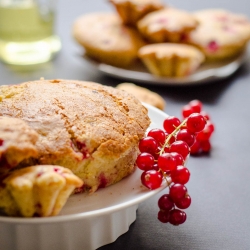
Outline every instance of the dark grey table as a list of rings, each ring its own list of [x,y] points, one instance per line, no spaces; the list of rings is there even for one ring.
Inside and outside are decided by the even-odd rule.
[[[225,80],[201,85],[182,87],[172,87],[152,85],[145,85],[150,89],[159,93],[164,97],[167,103],[166,112],[171,115],[180,116],[181,107],[192,99],[198,99],[203,102],[204,108],[210,115],[216,127],[216,130],[211,140],[213,148],[209,155],[189,158],[188,166],[191,172],[191,179],[187,186],[192,198],[192,205],[187,211],[188,220],[181,226],[174,227],[168,224],[161,224],[156,218],[158,210],[157,201],[162,192],[139,205],[136,221],[132,224],[128,232],[121,236],[113,243],[99,249],[104,250],[119,249],[172,250],[250,250],[250,164],[248,159],[250,140],[249,126],[250,122],[250,63],[246,62],[232,77]],[[72,38],[71,33],[72,24],[75,18],[84,13],[98,11],[104,11],[114,9],[104,0],[76,0],[72,1],[58,1],[56,31],[62,39],[63,48],[56,58],[41,69],[29,72],[19,72],[3,64],[0,64],[0,84],[18,83],[29,80],[34,80],[43,77],[47,79],[56,78],[87,80],[99,82],[103,84],[114,86],[123,81],[105,76],[93,70],[80,56],[82,51]],[[206,8],[224,8],[250,16],[250,0],[227,1],[217,0],[203,1],[193,0],[185,1],[177,0],[167,2],[179,8],[191,11]]]

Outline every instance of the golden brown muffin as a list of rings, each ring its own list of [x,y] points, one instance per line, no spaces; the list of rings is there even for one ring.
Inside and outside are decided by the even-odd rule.
[[[37,150],[35,144],[38,139],[38,133],[33,129],[26,123],[20,119],[8,117],[0,117],[0,177],[8,172],[26,159],[37,156]]]
[[[138,86],[132,83],[122,83],[118,85],[117,84],[116,88],[123,90],[131,94],[132,94],[142,102],[144,102],[162,110],[164,110],[166,104],[164,99],[158,94],[154,92],[149,90],[149,89]]]
[[[111,13],[92,13],[79,17],[75,22],[73,28],[73,35],[77,42],[84,47],[87,55],[101,62],[115,66],[122,67],[126,67],[132,64],[137,58],[137,50],[146,43],[143,40],[136,30],[122,25],[122,22],[118,15]]]
[[[132,95],[120,90],[114,88],[91,82],[86,82],[70,80],[42,80],[28,82],[13,86],[0,86],[0,95],[2,99],[0,107],[0,116],[7,116],[19,118],[23,120],[40,135],[36,144],[38,152],[38,156],[34,158],[30,158],[28,162],[21,166],[44,164],[65,166],[84,181],[84,188],[93,192],[100,187],[104,187],[117,182],[134,171],[134,165],[137,155],[139,141],[143,136],[150,123],[146,108]]]
[[[74,175],[69,169],[58,166],[44,165],[40,166],[33,166],[13,171],[10,175],[3,180],[0,187],[0,208],[1,212],[7,215],[29,217],[38,216],[43,217],[57,215],[65,204],[68,198],[75,188],[83,186],[82,180]]]
[[[204,61],[205,57],[201,51],[195,47],[190,45],[182,44],[166,43],[155,44],[147,45],[141,48],[138,53],[140,58],[151,73],[158,76],[176,77],[180,77],[187,76],[193,73],[201,64]]]
[[[135,26],[136,26],[137,21],[138,21],[147,14],[154,11],[164,8],[164,6],[161,1],[157,0],[109,0],[115,7],[124,24]]]
[[[219,60],[224,59],[235,56],[241,53],[245,49],[248,42],[250,38],[250,22],[245,15],[237,14],[221,9],[208,9],[206,10],[201,10],[194,13],[194,17],[199,21],[200,25],[186,37],[186,42],[187,42],[196,46],[206,55],[207,59],[212,60]]]
[[[186,11],[173,8],[164,8],[166,9],[159,10],[148,14],[143,18],[139,21],[137,25],[140,32],[148,41],[153,43],[172,42],[181,42],[182,40],[188,33],[196,28],[198,24],[198,22],[191,14]]]

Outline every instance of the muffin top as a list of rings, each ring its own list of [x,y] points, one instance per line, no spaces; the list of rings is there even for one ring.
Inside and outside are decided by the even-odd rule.
[[[204,10],[201,10],[194,13],[194,17],[198,20],[200,24],[197,29],[190,33],[189,41],[202,46],[207,47],[208,52],[210,49],[212,52],[220,47],[227,46],[232,46],[237,45],[241,46],[245,44],[250,38],[250,21],[244,15],[232,13],[228,11],[220,9],[208,9]]]
[[[81,161],[86,158],[94,152],[104,157],[112,159],[119,158],[129,149],[137,143],[139,139],[143,137],[146,130],[150,123],[146,108],[132,95],[120,90],[114,88],[91,82],[87,82],[68,80],[41,80],[37,81],[26,82],[19,85],[5,86],[0,86],[0,116],[7,116],[19,118],[23,120],[33,129],[37,132],[39,136],[36,145],[39,154],[38,161],[39,164],[50,162],[56,163],[58,159],[68,156],[77,160]]]
[[[76,40],[82,45],[87,48],[96,49],[106,51],[111,51],[128,52],[132,53],[137,51],[140,46],[144,45],[144,42],[135,30],[128,27],[122,25],[122,22],[118,15],[111,13],[89,13],[91,14],[84,15],[80,17],[74,22],[73,29],[73,34]]]

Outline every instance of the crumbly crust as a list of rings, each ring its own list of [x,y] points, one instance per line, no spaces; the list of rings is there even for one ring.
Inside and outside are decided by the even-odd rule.
[[[137,52],[139,48],[145,44],[145,43],[139,34],[136,30],[122,25],[122,22],[118,15],[111,13],[92,13],[80,17],[76,20],[73,26],[73,35],[77,42],[85,48],[86,54],[95,59],[101,62],[116,66],[122,67],[126,67],[132,64],[137,58]]]
[[[208,59],[218,60],[231,57],[237,55],[243,51],[246,47],[246,45],[250,38],[250,22],[245,15],[237,14],[221,9],[208,9],[206,10],[201,10],[194,13],[194,17],[198,20],[200,24],[196,30],[192,31],[186,39],[188,43],[192,44],[196,46],[201,49]]]
[[[156,43],[169,42],[178,42],[182,41],[183,37],[187,35],[191,31],[197,27],[198,22],[191,14],[186,11],[173,8],[164,8],[166,9],[159,10],[148,14],[138,22],[137,26],[140,33],[150,42]]]
[[[114,88],[91,82],[85,82],[69,80],[41,80],[39,81],[28,82],[13,86],[0,86],[0,93],[1,100],[0,111],[0,116],[7,116],[19,118],[23,120],[33,129],[39,134],[38,140],[36,146],[38,152],[38,156],[34,158],[30,158],[23,166],[41,164],[48,164],[64,166],[70,169],[85,182],[84,188],[88,188],[93,191],[116,182],[133,172],[134,168],[134,162],[138,152],[138,142],[143,137],[146,130],[150,123],[146,108],[133,96],[120,90]],[[122,160],[126,163],[122,165]]]
[[[164,110],[166,105],[165,100],[158,94],[146,88],[138,86],[132,83],[122,83],[118,85],[117,84],[116,88],[123,90],[131,94],[132,94],[142,102],[148,103],[149,104],[153,106],[162,110]]]
[[[1,212],[7,215],[29,217],[38,216],[43,217],[57,215],[65,204],[68,198],[75,188],[83,186],[82,180],[73,174],[69,169],[58,166],[44,165],[33,166],[13,171],[9,176],[5,178],[1,184],[0,191],[0,208]]]
[[[115,7],[124,24],[129,25],[136,26],[136,23],[147,14],[160,9],[164,8],[164,6],[161,1],[157,0],[109,0],[109,2],[113,4]]]
[[[0,117],[0,176],[7,174],[10,170],[14,168],[23,161],[32,157],[36,157],[38,152],[35,146],[35,144],[38,139],[38,133],[30,127],[23,120],[15,118],[7,117]]]
[[[205,56],[200,50],[193,46],[184,44],[166,43],[155,44],[147,45],[141,48],[138,53],[140,58],[151,73],[158,76],[169,76],[178,77],[187,76],[194,72],[201,64],[205,60]]]

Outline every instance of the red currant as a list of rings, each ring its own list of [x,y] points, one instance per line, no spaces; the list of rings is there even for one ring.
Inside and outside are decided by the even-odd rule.
[[[170,211],[169,216],[169,223],[173,224],[171,225],[176,225],[183,224],[186,220],[186,214],[185,212],[178,209],[174,209]]]
[[[143,170],[143,171],[152,169],[154,164],[154,158],[150,153],[144,152],[140,154],[139,154],[137,158],[136,163],[139,169]]]
[[[189,207],[191,204],[191,199],[190,195],[186,194],[188,195],[184,195],[186,196],[180,200],[176,201],[175,205],[179,208],[181,209],[185,209]]]
[[[190,154],[195,155],[200,153],[201,152],[201,148],[200,143],[198,140],[195,140],[194,144],[190,147]]]
[[[204,153],[208,153],[211,149],[211,145],[209,141],[209,140],[205,141],[201,141],[200,144],[201,148]]]
[[[176,152],[171,152],[171,155],[174,156],[175,160],[176,158],[177,166],[179,165],[183,165],[184,163],[184,159],[181,154],[180,154]]]
[[[163,145],[165,141],[166,137],[165,132],[163,130],[155,128],[156,129],[152,129],[148,132],[148,136],[150,136],[154,138],[158,143],[159,145]]]
[[[190,175],[190,174],[189,170],[185,167],[181,165],[177,166],[176,170],[172,171],[171,174],[171,178],[174,183],[179,183],[184,185],[185,184],[189,181]]]
[[[202,103],[198,100],[193,100],[189,102],[189,104],[194,112],[192,113],[200,113],[202,109]]]
[[[194,112],[193,108],[189,105],[184,105],[186,106],[183,106],[182,110],[182,114],[183,118],[187,118],[188,117],[193,113],[194,113]]]
[[[158,220],[163,223],[168,223],[169,221],[169,216],[170,218],[169,213],[169,211],[160,210],[158,213]]]
[[[177,165],[176,159],[175,158],[172,154],[168,153],[163,153],[163,154],[159,156],[158,160],[158,164],[159,168],[163,170],[164,171],[171,171],[175,169],[176,169]]]
[[[189,132],[190,131],[186,129],[182,129],[177,133],[176,138],[176,140],[185,141],[188,145],[189,147],[192,146],[195,140],[195,136],[194,134]]]
[[[187,119],[187,123],[186,121],[187,127],[187,128],[190,132],[195,133],[199,132],[204,129],[206,122],[205,118],[201,115],[198,113],[195,113],[191,114]]]
[[[163,175],[159,172],[155,170],[146,170],[148,171],[144,171],[141,176],[141,181],[143,185],[152,190],[155,189],[159,188],[161,186]]]
[[[140,139],[139,145],[139,149],[141,152],[145,152],[150,153],[153,155],[157,152],[158,146],[158,145],[157,141],[153,138],[148,136],[149,137],[146,137],[141,140]]]
[[[170,192],[169,192],[171,199],[175,202],[183,198],[183,196],[184,198],[187,192],[187,188],[182,184],[177,183],[173,184],[170,188]]]
[[[172,133],[175,129],[175,128],[179,126],[181,122],[180,121],[177,117],[171,116],[170,116],[166,118],[163,123],[163,126],[167,133]]]
[[[165,194],[163,195],[162,195],[158,201],[158,207],[162,210],[168,211],[172,209],[174,206],[174,204],[169,195],[170,194]]]
[[[176,141],[170,145],[170,152],[176,152],[180,154],[181,154],[184,159],[184,161],[189,153],[189,147],[187,143],[183,141]]]

